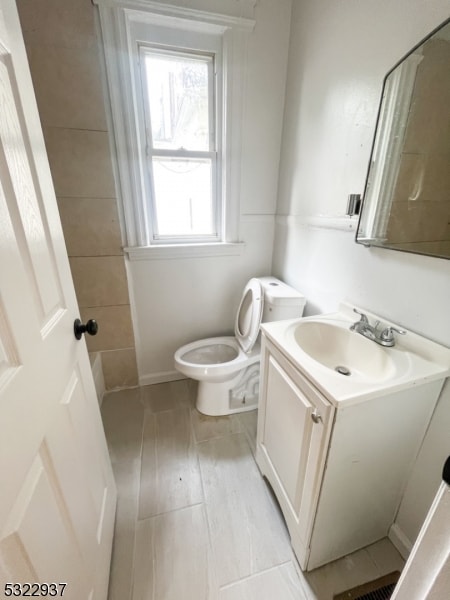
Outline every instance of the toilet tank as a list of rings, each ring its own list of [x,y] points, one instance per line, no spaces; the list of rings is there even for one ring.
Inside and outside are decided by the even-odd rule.
[[[264,305],[262,318],[262,322],[266,322],[298,318],[302,316],[306,302],[306,298],[299,292],[290,286],[274,277],[267,276],[258,278],[264,291]]]

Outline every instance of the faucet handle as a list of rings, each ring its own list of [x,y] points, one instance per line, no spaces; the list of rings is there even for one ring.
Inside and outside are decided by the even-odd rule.
[[[406,331],[392,326],[388,326],[382,331],[380,335],[380,339],[384,341],[391,341],[395,338],[393,333],[394,331],[399,334],[402,335],[406,335]]]
[[[360,322],[363,323],[369,323],[367,316],[367,315],[361,312],[355,308],[353,308],[353,312],[354,312],[360,315]]]

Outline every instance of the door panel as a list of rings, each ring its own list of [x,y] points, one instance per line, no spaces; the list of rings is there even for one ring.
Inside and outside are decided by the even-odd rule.
[[[49,475],[50,471],[41,456],[37,456],[33,463],[20,491],[10,515],[4,531],[4,540],[16,545],[16,553],[29,568],[32,575],[31,582],[55,582],[57,573],[63,582],[67,582],[67,597],[87,598],[89,581],[85,579],[81,556],[72,542],[71,521],[57,492],[57,482]],[[46,551],[41,544],[44,539],[50,551]]]
[[[4,306],[2,300],[0,290],[0,390],[6,384],[8,379],[13,376],[19,365],[18,355],[13,334],[9,326]],[[0,219],[2,219],[1,208],[0,206]],[[0,203],[1,201],[1,188],[0,190]]]
[[[7,191],[8,204],[19,213],[14,220],[16,226],[15,235],[21,255],[27,268],[27,274],[30,280],[30,288],[33,294],[43,333],[62,307],[62,299],[61,288],[55,265],[49,234],[44,225],[38,200],[38,190],[31,170],[33,163],[29,162],[23,134],[24,126],[23,118],[20,120],[20,111],[12,64],[7,53],[1,52],[0,66],[0,128],[2,132],[1,146],[2,160],[2,181]]]

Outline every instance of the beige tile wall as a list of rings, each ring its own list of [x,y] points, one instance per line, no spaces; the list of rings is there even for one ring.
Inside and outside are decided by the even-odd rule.
[[[42,125],[59,207],[73,277],[82,319],[96,318],[99,323],[99,334],[95,337],[86,336],[89,351],[101,353],[106,389],[135,386],[138,382],[135,347],[126,274],[123,255],[101,80],[101,72],[95,23],[95,9],[90,0],[17,0]]]

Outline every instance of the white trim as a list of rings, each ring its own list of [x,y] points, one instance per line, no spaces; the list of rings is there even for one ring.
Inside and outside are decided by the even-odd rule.
[[[240,217],[241,223],[275,223],[276,215],[272,214],[244,214]]]
[[[297,226],[309,228],[338,230],[346,232],[352,232],[356,231],[358,223],[358,216],[339,215],[335,216],[329,215],[317,215],[307,216],[285,215],[276,215],[276,224],[287,226]]]
[[[151,374],[147,374],[139,377],[139,385],[142,386],[151,385],[173,381],[187,379],[184,375],[179,372],[174,370],[175,371],[169,371],[159,372]]]
[[[92,0],[95,5],[111,8],[122,8],[128,10],[141,11],[151,13],[155,16],[148,16],[149,22],[158,23],[158,15],[165,16],[176,17],[184,19],[217,25],[226,28],[230,27],[237,28],[250,32],[255,28],[255,20],[243,17],[236,17],[202,10],[194,9],[178,6],[163,4],[161,2],[149,0]],[[248,2],[250,10],[254,9],[255,2]]]
[[[111,0],[96,0],[99,12],[113,127],[117,183],[117,193],[122,210],[127,247],[141,247],[150,245],[148,226],[149,218],[146,197],[146,171],[144,142],[135,118],[141,108],[136,84],[135,39],[141,40],[142,24],[149,21],[166,29],[183,27],[185,34],[203,36],[222,47],[223,72],[217,74],[225,105],[220,117],[222,124],[222,154],[217,161],[221,161],[223,210],[222,214],[225,222],[223,242],[236,242],[239,238],[240,175],[242,146],[241,139],[245,87],[247,45],[248,35],[256,25],[254,20],[182,8],[151,1],[122,2]]]
[[[392,543],[401,555],[404,560],[407,560],[411,552],[413,545],[407,536],[406,536],[397,523],[393,523],[389,530],[388,537]]]
[[[184,244],[141,246],[125,247],[124,249],[130,261],[143,260],[158,260],[188,258],[201,258],[217,256],[239,256],[244,253],[246,246],[245,242],[237,242],[236,243]]]

